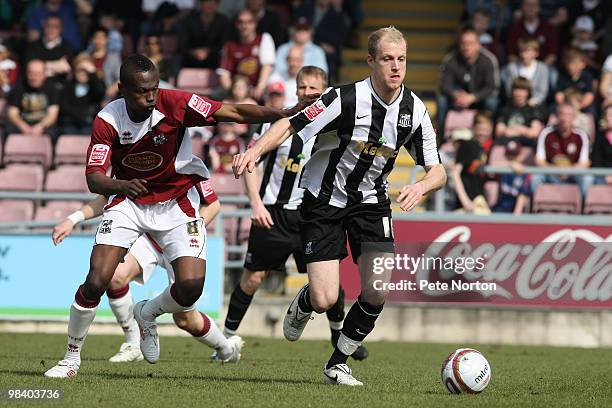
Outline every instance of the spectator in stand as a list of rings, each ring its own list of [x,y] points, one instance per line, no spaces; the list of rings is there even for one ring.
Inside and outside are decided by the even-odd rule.
[[[488,154],[493,144],[493,131],[494,129],[492,116],[491,112],[484,110],[477,112],[474,117],[473,124],[473,137],[482,147],[485,154]]]
[[[222,101],[225,103],[253,104],[256,106],[257,102],[249,96],[251,92],[251,87],[248,78],[243,75],[236,74],[233,78],[232,85],[230,91],[229,97]],[[236,123],[233,128],[239,136],[247,135],[249,131],[249,124],[240,124]]]
[[[49,15],[45,20],[43,27],[43,36],[37,41],[30,44],[27,49],[25,61],[29,61],[34,59],[41,60],[45,63],[46,76],[58,83],[63,83],[71,69],[70,63],[73,53],[72,47],[62,39],[62,19],[57,15]]]
[[[524,174],[524,166],[517,159],[521,151],[522,146],[518,140],[512,140],[506,145],[505,152],[505,156],[509,166],[516,172],[513,174],[501,174],[499,177],[499,196],[496,204],[493,206],[492,211],[498,213],[512,213],[515,215],[519,215],[523,213],[527,205],[529,196],[531,195],[530,188],[530,177]]]
[[[104,84],[98,77],[95,66],[92,59],[86,54],[81,54],[74,59],[73,66],[73,77],[62,91],[60,102],[61,113],[62,133],[67,134],[78,134],[89,135],[91,131],[91,126],[96,115],[100,108],[101,103],[105,93],[105,88]]]
[[[184,21],[179,43],[183,58],[182,64],[184,67],[207,68],[214,69],[218,67],[222,47],[229,37],[231,29],[229,20],[223,15],[217,12],[218,0],[199,0],[199,9],[193,11]]]
[[[8,108],[6,133],[19,133],[35,135],[48,134],[54,138],[58,136],[57,122],[59,111],[59,98],[57,89],[48,81],[45,72],[45,63],[40,60],[32,60],[27,63],[24,82],[18,82],[8,96],[7,100]]]
[[[472,15],[471,19],[471,23],[479,37],[480,44],[495,55],[498,56],[498,52],[497,45],[493,36],[489,31],[489,27],[491,26],[491,13],[488,9],[480,8],[475,11]]]
[[[599,50],[599,46],[596,41],[593,40],[594,36],[593,32],[594,28],[594,24],[592,18],[586,14],[577,18],[574,25],[574,32],[571,46],[578,49],[584,53],[588,65],[590,69],[596,72],[598,72],[601,61],[601,56]]]
[[[312,42],[312,29],[308,21],[305,17],[300,17],[295,23],[292,28],[291,33],[292,37],[290,41],[278,47],[276,54],[276,59],[274,72],[284,76],[288,71],[287,57],[290,49],[296,45],[304,47],[304,65],[315,66],[320,68],[327,72],[328,68],[325,53],[322,48]]]
[[[336,0],[342,3],[343,12],[348,18],[350,22],[349,27],[349,35],[345,42],[345,45],[351,48],[360,48],[361,44],[361,35],[360,30],[365,16],[362,4],[362,0]]]
[[[222,87],[226,90],[230,89],[232,75],[239,74],[247,76],[252,87],[252,95],[257,101],[262,97],[268,80],[272,72],[275,59],[275,48],[273,40],[269,33],[257,34],[255,18],[250,10],[243,10],[237,16],[236,23],[239,34],[239,41],[228,41],[223,48],[220,66],[217,70]]]
[[[589,140],[587,135],[581,130],[572,126],[577,112],[571,104],[563,103],[558,108],[558,124],[544,129],[539,135],[535,159],[536,165],[540,167],[559,167],[585,169],[589,167]],[[584,197],[594,178],[589,175],[580,176],[546,175],[533,174],[531,180],[531,191],[535,192],[539,183],[574,183],[579,185]]]
[[[125,22],[112,12],[108,12],[102,11],[99,18],[99,27],[94,32],[94,33],[101,29],[106,31],[107,37],[107,48],[109,53],[116,53],[121,55],[123,48],[123,36],[121,32]]]
[[[550,79],[549,66],[537,59],[539,51],[539,42],[533,37],[520,38],[518,45],[519,53],[519,59],[506,65],[503,69],[501,73],[502,82],[505,88],[506,98],[511,98],[512,92],[512,86],[515,80],[520,77],[524,78],[530,81],[532,87],[530,91],[530,97],[528,103],[531,106],[539,106],[544,104],[548,98]]]
[[[568,0],[568,15],[569,21],[574,23],[574,27],[576,25],[576,21],[582,16],[589,16],[593,23],[593,40],[598,41],[602,38],[605,32],[605,28],[606,21],[612,13],[611,4],[608,0]]]
[[[144,34],[157,33],[172,33],[181,31],[180,22],[195,8],[196,0],[142,0],[142,8],[145,18],[142,29]]]
[[[463,128],[458,128],[453,130],[451,137],[456,148],[456,157],[452,172],[452,176],[455,184],[457,199],[459,206],[458,211],[483,215],[491,214],[487,202],[484,193],[484,189],[485,175],[483,171],[483,167],[486,163],[486,156],[481,145],[473,137],[471,130]]]
[[[539,0],[523,0],[521,5],[522,17],[517,21],[513,23],[508,32],[506,50],[509,61],[516,61],[518,58],[518,39],[530,36],[536,38],[540,44],[540,48],[539,59],[550,66],[555,63],[559,51],[558,36],[557,32],[553,26],[539,17],[540,7]]]
[[[585,55],[579,50],[571,47],[565,54],[564,59],[564,69],[560,73],[555,95],[555,102],[559,105],[566,102],[564,92],[569,89],[572,88],[580,92],[582,96],[579,106],[580,110],[596,115],[595,105],[594,78],[590,72],[586,69],[587,63]]]
[[[440,87],[441,95],[437,98],[438,124],[442,135],[446,114],[449,108],[457,110],[466,109],[485,109],[491,112],[495,112],[497,107],[497,97],[499,86],[499,69],[496,57],[491,52],[481,47],[477,34],[472,27],[465,27],[459,35],[459,49],[447,54],[442,62]]]
[[[612,168],[612,104],[607,104],[602,109],[603,125],[595,140],[592,155],[592,167]],[[612,176],[598,176],[595,181],[598,184],[612,184]]]
[[[99,27],[93,33],[90,46],[88,48],[89,54],[95,67],[99,79],[103,80],[106,87],[105,94],[105,102],[109,102],[115,98],[118,94],[119,73],[121,64],[121,55],[117,52],[113,52],[109,50],[109,43],[108,30],[103,27]]]
[[[246,0],[246,8],[252,12],[257,22],[257,33],[261,34],[263,33],[267,33],[271,35],[276,46],[287,42],[288,38],[288,33],[281,23],[280,18],[277,13],[266,7],[266,0]]]
[[[12,59],[8,48],[0,43],[0,98],[4,98],[7,95],[17,82],[19,74],[19,67],[16,61]]]
[[[599,88],[600,95],[603,101],[603,105],[607,106],[612,104],[612,53],[606,59],[603,65],[602,69],[601,80]]]
[[[237,134],[234,123],[220,123],[217,127],[217,135],[212,138],[210,145],[210,154],[214,172],[228,174],[232,174],[232,164],[234,155],[244,151],[244,144]]]
[[[81,39],[77,17],[77,13],[91,14],[91,2],[86,0],[43,0],[42,4],[32,10],[28,22],[28,41],[33,42],[41,39],[44,23],[50,15],[58,16],[63,25],[63,29],[62,38],[69,44],[73,50],[81,50]]]
[[[528,103],[532,86],[529,80],[520,77],[514,80],[512,87],[511,99],[502,110],[496,126],[496,144],[506,144],[511,140],[515,140],[524,145],[536,148],[538,136],[544,127],[546,119],[540,108],[531,106]]]
[[[589,113],[585,113],[580,110],[581,102],[583,98],[583,94],[579,91],[573,88],[568,88],[564,93],[564,100],[573,106],[576,112],[576,117],[573,123],[573,127],[583,130],[589,137],[590,142],[594,140],[595,132],[595,125],[594,116]],[[557,120],[554,116],[552,119]]]
[[[95,1],[93,16],[93,21],[97,22],[97,25],[104,27],[109,31],[109,51],[122,53],[123,43],[123,35],[127,40],[131,40],[128,45],[133,49],[140,36],[140,29],[141,23],[144,18],[140,1],[110,0]]]
[[[171,57],[165,55],[162,48],[161,42],[161,38],[158,34],[152,33],[145,37],[145,54],[156,66],[159,72],[160,81],[171,82],[176,77],[178,68],[175,60]]]
[[[294,45],[289,51],[286,62],[289,70],[283,74],[276,72],[271,75],[269,82],[270,84],[277,83],[282,83],[285,94],[285,107],[290,107],[294,106],[298,103],[298,99],[296,95],[297,89],[297,75],[299,71],[304,65],[304,46]]]
[[[342,59],[342,49],[344,41],[347,36],[347,32],[348,28],[343,14],[339,11],[331,4],[331,0],[304,0],[298,7],[294,9],[294,20],[297,21],[302,17],[306,18],[314,29],[314,42],[324,50],[327,59],[329,82],[332,84],[336,82],[338,78],[338,72]]]

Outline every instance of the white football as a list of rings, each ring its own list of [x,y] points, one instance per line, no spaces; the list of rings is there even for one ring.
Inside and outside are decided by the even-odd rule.
[[[447,357],[442,366],[441,372],[441,376],[444,387],[451,393],[457,394],[464,393],[480,393],[486,388],[490,381],[492,372],[490,364],[480,352],[474,349],[468,348],[462,348],[456,350]]]

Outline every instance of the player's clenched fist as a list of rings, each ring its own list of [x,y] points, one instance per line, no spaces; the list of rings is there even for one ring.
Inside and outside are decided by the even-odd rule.
[[[419,203],[423,196],[424,192],[422,185],[418,182],[417,184],[407,185],[402,188],[399,195],[396,200],[400,204],[400,208],[405,211],[410,211]]]
[[[146,186],[147,181],[143,179],[134,179],[127,181],[123,181],[121,188],[121,193],[131,199],[135,199],[148,193]]]
[[[244,153],[234,155],[233,160],[233,164],[232,168],[236,179],[238,179],[244,172],[245,168],[251,173],[255,168],[257,156],[252,149],[249,149]]]

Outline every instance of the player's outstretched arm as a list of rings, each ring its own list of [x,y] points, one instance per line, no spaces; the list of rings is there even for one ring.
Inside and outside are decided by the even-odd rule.
[[[281,144],[294,132],[288,118],[284,118],[274,123],[266,133],[250,148],[245,152],[234,156],[233,161],[233,171],[236,178],[241,176],[245,169],[249,172],[253,172],[258,158],[262,155],[273,150]]]
[[[447,179],[446,172],[442,164],[435,164],[437,165],[425,166],[426,174],[424,178],[415,184],[407,185],[402,188],[399,195],[396,200],[400,204],[400,208],[405,211],[410,211],[418,204],[424,195],[442,188],[445,184]]]
[[[316,100],[319,95],[308,95],[295,106],[288,109],[278,109],[270,107],[248,104],[239,104],[225,103],[212,115],[214,119],[220,122],[255,123],[261,123],[274,122],[280,119],[289,117],[296,114]]]
[[[107,201],[106,197],[99,195],[99,196],[85,204],[78,210],[71,214],[58,224],[53,227],[52,238],[54,245],[58,245],[60,243],[71,234],[74,228],[78,223],[98,216],[102,214],[103,208]]]
[[[99,194],[106,196],[121,194],[131,199],[137,198],[148,193],[148,191],[146,187],[147,181],[142,179],[123,180],[113,179],[98,171],[86,174],[87,183],[90,191]]]

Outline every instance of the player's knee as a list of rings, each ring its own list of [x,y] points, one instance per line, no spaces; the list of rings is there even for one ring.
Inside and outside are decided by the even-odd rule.
[[[241,284],[241,288],[247,295],[252,295],[256,292],[263,282],[265,278],[266,274],[265,272],[253,272],[247,271],[243,276]]]
[[[310,296],[311,304],[315,312],[319,313],[323,313],[332,308],[337,301],[338,297],[338,292],[330,293],[315,293],[312,291],[310,291]]]
[[[177,327],[178,327],[183,330],[188,330],[189,326],[189,320],[186,314],[182,313],[174,313],[173,315],[173,319]]]
[[[82,293],[85,298],[91,300],[96,300],[100,299],[107,290],[107,286],[104,282],[97,278],[88,276],[85,282],[82,286]]]
[[[180,299],[182,304],[187,305],[191,305],[195,304],[200,297],[202,293],[204,284],[204,279],[192,279],[185,281],[176,283],[177,294]]]

